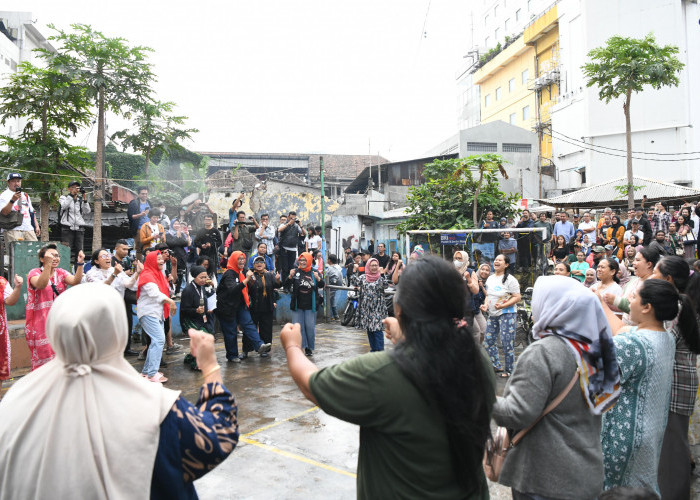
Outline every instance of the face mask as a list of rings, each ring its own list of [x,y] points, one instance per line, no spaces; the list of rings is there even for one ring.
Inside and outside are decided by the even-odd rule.
[[[460,268],[463,264],[463,262],[461,261],[454,260],[453,263],[455,267],[456,268]]]

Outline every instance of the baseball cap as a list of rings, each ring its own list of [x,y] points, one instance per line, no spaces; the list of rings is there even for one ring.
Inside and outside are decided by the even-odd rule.
[[[615,248],[611,245],[605,245],[604,249],[607,251],[608,250],[612,250]]]
[[[68,185],[69,188],[75,186],[81,186],[81,183],[79,181],[75,180],[73,181],[71,181]]]
[[[639,223],[639,221],[637,220],[633,220],[632,223],[634,226],[635,224],[638,225]]]
[[[22,179],[22,175],[18,173],[12,172],[14,173],[9,173],[6,180],[8,181],[14,179]]]
[[[260,256],[258,256],[254,258],[253,263],[261,262],[265,263],[265,261],[264,257]]]
[[[595,253],[603,253],[605,252],[605,248],[603,246],[597,245],[593,247],[592,250]]]

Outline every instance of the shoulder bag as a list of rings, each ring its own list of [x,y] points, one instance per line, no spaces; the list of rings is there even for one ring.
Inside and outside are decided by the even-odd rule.
[[[19,211],[10,211],[9,215],[4,215],[0,213],[0,229],[11,230],[17,227],[22,225],[23,221],[23,214]]]
[[[501,471],[509,450],[517,445],[530,430],[546,415],[555,409],[569,393],[576,383],[579,377],[579,369],[577,369],[573,377],[565,389],[546,407],[541,415],[528,427],[517,433],[511,441],[508,431],[505,427],[498,427],[494,435],[487,440],[483,462],[483,466],[486,477],[493,482],[498,482]]]

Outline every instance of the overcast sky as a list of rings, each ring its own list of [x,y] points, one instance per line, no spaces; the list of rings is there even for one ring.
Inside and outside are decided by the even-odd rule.
[[[121,36],[134,44],[147,45],[155,50],[151,57],[159,81],[156,87],[159,99],[177,102],[177,112],[189,117],[188,125],[201,130],[187,146],[197,151],[282,152],[355,154],[378,153],[393,161],[419,156],[457,131],[457,96],[455,74],[468,45],[468,2],[461,0],[417,0],[295,1],[291,0],[209,1],[122,0],[118,2],[74,0],[6,0],[2,10],[31,11],[41,33],[49,35],[48,22],[67,29],[70,23],[86,23],[109,36]],[[87,146],[94,150],[95,138],[90,136]]]

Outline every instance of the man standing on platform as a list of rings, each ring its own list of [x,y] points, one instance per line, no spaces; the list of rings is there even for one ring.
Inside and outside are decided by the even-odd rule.
[[[79,251],[83,250],[84,240],[85,222],[84,217],[91,212],[90,206],[87,200],[87,194],[78,181],[72,181],[68,186],[69,194],[59,197],[61,235],[62,241],[70,247],[71,253],[71,262],[75,264]]]
[[[149,213],[151,206],[148,200],[149,191],[146,186],[139,186],[137,190],[138,197],[130,202],[127,209],[127,216],[129,220],[132,234],[134,234],[134,246],[136,250],[137,258],[140,258],[142,246],[139,240],[139,232],[142,226],[149,222]]]
[[[30,198],[21,188],[22,180],[21,174],[17,173],[9,173],[7,177],[7,189],[0,196],[0,214],[7,216],[12,212],[19,212],[22,216],[22,222],[17,226],[4,232],[6,251],[9,251],[10,243],[14,241],[37,241],[40,231],[36,218],[32,219],[34,211]]]

